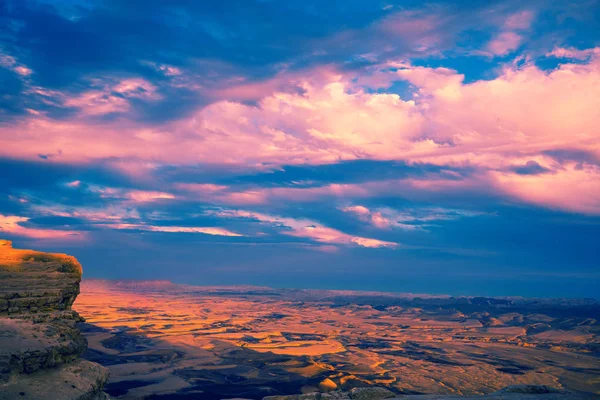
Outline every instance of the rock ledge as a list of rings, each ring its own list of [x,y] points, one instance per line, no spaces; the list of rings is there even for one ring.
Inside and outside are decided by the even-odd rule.
[[[84,320],[71,307],[79,292],[82,270],[81,265],[74,257],[63,254],[52,254],[28,250],[13,249],[10,241],[0,240],[0,327],[0,399],[48,399],[51,392],[52,398],[68,400],[94,400],[109,399],[102,389],[108,378],[108,370],[100,365],[80,359],[80,355],[87,349],[87,342],[75,324]]]

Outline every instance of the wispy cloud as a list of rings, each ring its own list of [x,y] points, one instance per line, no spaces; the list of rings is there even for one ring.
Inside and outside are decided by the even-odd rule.
[[[399,244],[391,242],[375,239],[349,235],[338,230],[324,226],[314,221],[302,219],[287,218],[242,210],[225,210],[214,211],[208,213],[224,218],[241,218],[255,220],[263,223],[267,223],[274,227],[282,228],[281,232],[287,235],[306,238],[321,242],[335,244],[355,244],[364,247],[369,247],[374,248],[385,247],[394,248]]]
[[[361,205],[341,207],[341,211],[354,215],[360,220],[380,229],[386,229],[397,228],[410,231],[413,230],[425,230],[435,224],[435,221],[448,221],[468,217],[480,216],[484,213],[471,211],[441,208],[442,207],[425,207],[418,209],[407,209],[400,211],[388,208],[380,208],[373,210]]]
[[[30,227],[23,224],[27,223],[31,218],[0,214],[0,232],[4,234],[43,240],[52,239],[80,240],[85,238],[85,232],[81,232],[72,230],[65,230],[49,229],[34,227]]]
[[[134,230],[155,232],[178,233],[197,233],[216,236],[240,237],[245,236],[226,229],[217,227],[198,227],[176,226],[154,226],[142,224],[136,224],[118,223],[108,225],[106,226],[112,229],[127,230]]]

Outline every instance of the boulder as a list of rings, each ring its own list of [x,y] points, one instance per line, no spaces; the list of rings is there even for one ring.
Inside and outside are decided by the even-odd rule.
[[[394,393],[387,389],[380,387],[367,387],[363,388],[353,388],[350,392],[350,398],[353,400],[379,400],[383,399],[392,398],[396,396]]]

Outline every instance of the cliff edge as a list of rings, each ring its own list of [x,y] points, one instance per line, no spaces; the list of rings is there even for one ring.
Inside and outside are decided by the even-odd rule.
[[[75,324],[83,320],[71,307],[79,293],[82,274],[82,267],[74,257],[63,254],[52,254],[29,250],[14,249],[10,241],[0,239],[0,399],[37,399],[96,400],[109,399],[102,389],[108,378],[108,370],[100,365],[81,359],[80,355],[87,349],[87,342]]]

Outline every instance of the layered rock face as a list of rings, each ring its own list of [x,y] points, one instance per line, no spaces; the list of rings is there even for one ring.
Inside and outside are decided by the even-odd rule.
[[[99,400],[108,398],[101,390],[108,378],[108,372],[106,368],[79,358],[87,347],[86,341],[75,325],[83,319],[71,307],[78,294],[82,273],[81,266],[74,257],[62,254],[51,254],[27,250],[13,249],[11,241],[0,241],[0,399],[56,399]]]

